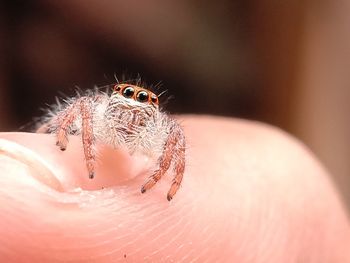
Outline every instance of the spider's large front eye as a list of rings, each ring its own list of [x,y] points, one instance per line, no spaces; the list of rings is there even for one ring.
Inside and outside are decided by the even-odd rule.
[[[148,102],[149,98],[149,96],[148,92],[144,91],[139,91],[141,92],[138,92],[136,97],[139,102]]]
[[[129,98],[133,97],[133,96],[135,92],[134,88],[130,86],[129,86],[125,87],[125,88],[122,93],[124,97]]]

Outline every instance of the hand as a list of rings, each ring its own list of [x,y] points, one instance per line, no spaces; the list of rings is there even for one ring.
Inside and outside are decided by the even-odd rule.
[[[62,152],[55,144],[55,138],[51,135],[23,133],[4,133],[0,135],[0,184],[0,262],[53,262],[57,261],[102,262],[156,262],[161,261],[188,262],[192,261],[205,262],[350,262],[348,247],[350,243],[349,224],[336,192],[330,183],[327,173],[309,151],[299,142],[282,132],[268,126],[246,121],[212,117],[182,116],[182,122],[188,142],[187,165],[182,186],[171,202],[167,201],[166,194],[171,182],[171,175],[166,176],[144,195],[140,193],[141,186],[150,174],[147,160],[141,156],[130,157],[127,153],[111,149],[106,146],[99,146],[99,163],[95,179],[88,178],[84,162],[80,137],[71,137],[66,151]]]

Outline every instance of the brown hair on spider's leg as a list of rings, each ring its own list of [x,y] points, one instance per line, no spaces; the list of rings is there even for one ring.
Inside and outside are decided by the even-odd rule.
[[[62,116],[57,116],[57,120],[59,124],[59,128],[58,128],[56,145],[59,146],[62,151],[66,150],[66,149],[68,142],[68,130],[72,123],[73,123],[77,116],[77,112],[79,111],[80,105],[80,99],[73,104],[67,110]]]
[[[91,111],[92,107],[91,102],[89,98],[82,98],[81,102],[80,103],[80,108],[82,120],[82,140],[84,152],[86,163],[86,165],[90,179],[94,178],[95,168],[95,156],[93,146],[94,148],[94,140],[92,120],[92,113]]]
[[[164,149],[162,154],[159,160],[159,169],[151,176],[149,178],[145,184],[143,185],[141,189],[141,193],[144,193],[155,185],[161,178],[169,168],[172,160],[173,150],[177,142],[177,138],[175,135],[175,133],[171,132],[164,146]]]
[[[182,133],[179,134],[180,138],[176,146],[176,151],[175,156],[177,156],[174,160],[174,171],[176,175],[175,176],[172,182],[172,184],[169,191],[168,192],[167,196],[167,200],[170,201],[176,193],[178,190],[181,184],[183,177],[185,169],[185,139]]]

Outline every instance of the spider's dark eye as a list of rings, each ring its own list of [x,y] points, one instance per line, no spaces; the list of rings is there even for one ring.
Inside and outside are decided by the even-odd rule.
[[[152,95],[151,97],[151,101],[156,104],[158,104],[158,97],[156,95]]]
[[[149,98],[149,94],[145,91],[141,91],[137,93],[137,100],[140,102],[148,102]]]
[[[119,92],[121,90],[121,86],[117,85],[115,85],[114,88],[115,91]]]
[[[129,98],[131,98],[134,94],[135,91],[133,87],[129,86],[127,86],[123,91],[122,93],[124,97]]]

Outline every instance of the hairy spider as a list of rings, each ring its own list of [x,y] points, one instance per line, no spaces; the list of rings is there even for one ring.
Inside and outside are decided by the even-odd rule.
[[[66,148],[68,143],[68,134],[81,135],[88,174],[90,179],[94,178],[96,161],[95,145],[97,141],[115,147],[126,147],[130,153],[139,152],[150,156],[155,155],[158,159],[158,167],[141,188],[142,194],[154,186],[173,164],[174,179],[166,198],[170,201],[176,193],[182,181],[185,167],[185,139],[183,130],[175,120],[159,109],[158,96],[149,90],[135,85],[123,83],[114,85],[112,95],[99,91],[91,92],[85,96],[81,96],[68,100],[65,105],[58,104],[55,110],[50,112],[41,127],[36,132],[55,133],[57,139],[56,144],[63,152]]]

